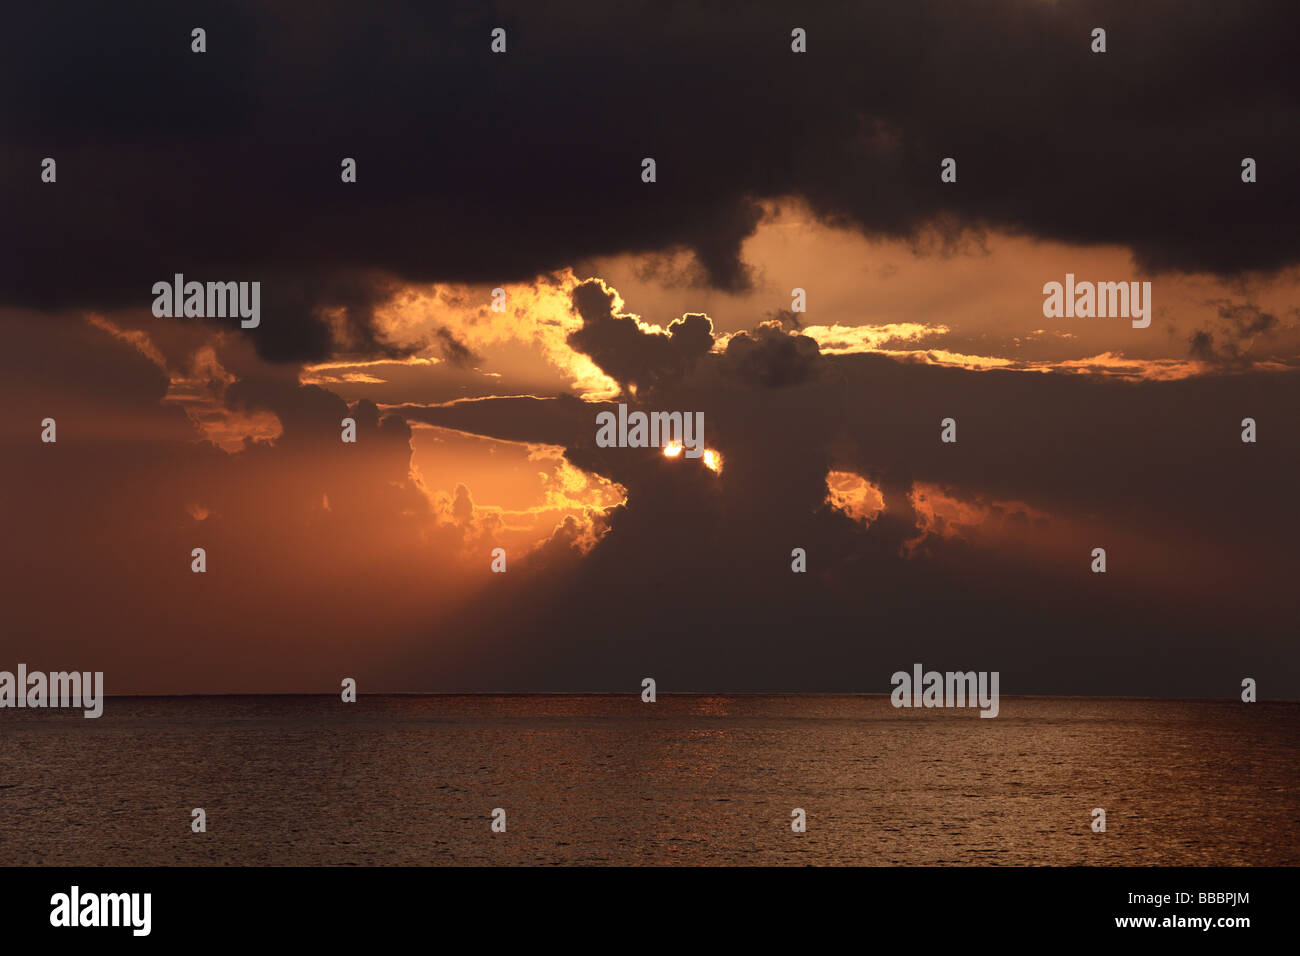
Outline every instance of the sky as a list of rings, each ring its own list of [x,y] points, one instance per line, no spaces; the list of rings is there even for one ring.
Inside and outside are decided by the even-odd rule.
[[[655,677],[660,692],[889,692],[895,670],[999,670],[1002,693],[1234,697],[1252,676],[1262,698],[1300,698],[1296,536],[1300,526],[1299,73],[1290,66],[1299,13],[1288,3],[1054,2],[780,5],[322,3],[80,4],[17,11],[0,42],[0,365],[4,626],[0,668],[103,670],[108,693],[336,692],[346,676],[364,692],[628,691]],[[596,443],[596,415],[618,407],[703,413],[707,459]],[[154,316],[152,286],[180,272],[190,281],[260,281],[261,321]],[[1044,315],[1045,283],[1150,282],[1153,321]],[[356,421],[356,443],[340,440],[342,419]]]

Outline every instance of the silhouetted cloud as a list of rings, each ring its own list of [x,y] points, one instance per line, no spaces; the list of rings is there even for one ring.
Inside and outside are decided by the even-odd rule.
[[[269,360],[318,360],[333,352],[381,351],[371,312],[397,281],[507,282],[604,254],[690,249],[713,286],[734,292],[749,281],[740,246],[759,222],[758,200],[798,195],[826,222],[940,247],[989,228],[1076,243],[1119,243],[1132,249],[1142,269],[1229,272],[1274,269],[1300,260],[1300,237],[1278,210],[1300,207],[1300,123],[1295,123],[1300,80],[1290,64],[1300,10],[1284,0],[1248,0],[1231,7],[1155,2],[890,4],[800,11],[809,52],[790,52],[791,14],[782,3],[693,10],[690,17],[663,17],[651,2],[592,12],[586,2],[468,7],[453,14],[436,6],[357,6],[333,0],[266,5],[247,0],[197,12],[158,2],[133,4],[134,16],[91,2],[26,6],[11,17],[0,62],[0,84],[21,91],[0,115],[0,197],[13,247],[0,260],[0,304],[44,309],[145,307],[152,282],[180,272],[197,279],[262,280],[266,320],[250,336]],[[191,54],[189,32],[199,19],[208,31],[208,52]],[[510,52],[489,53],[490,29],[505,24]],[[639,164],[648,155],[658,162],[658,182],[642,183]],[[1259,182],[1239,181],[1245,155],[1259,161]],[[57,185],[38,179],[45,155],[58,161]],[[939,162],[958,160],[958,183],[940,183]],[[1108,53],[1090,52],[1091,29],[1108,30]],[[357,159],[358,182],[340,182],[342,158]]]
[[[656,386],[641,407],[703,409],[708,445],[723,454],[723,473],[649,449],[597,449],[592,404],[534,400],[536,423],[550,406],[552,422],[534,438],[556,441],[570,415],[568,458],[627,487],[627,503],[609,514],[609,530],[586,560],[556,569],[534,560],[510,594],[476,621],[483,630],[515,629],[509,643],[522,687],[616,688],[644,670],[676,688],[877,690],[898,661],[941,659],[1003,670],[1005,685],[1045,692],[1232,694],[1238,678],[1288,654],[1290,584],[1299,567],[1289,529],[1300,527],[1300,505],[1289,486],[1300,460],[1300,374],[1218,375],[1172,382],[1130,383],[1097,376],[962,370],[869,355],[815,356],[825,374],[782,377],[730,374],[731,349],[704,357],[689,377]],[[422,411],[426,421],[526,439],[516,400],[486,400]],[[826,475],[832,469],[860,474],[879,487],[886,509],[868,528],[827,504]],[[931,514],[922,493],[937,488],[982,516],[969,529]],[[1268,429],[1268,443],[1242,444],[1239,421],[1249,415]],[[503,646],[494,641],[464,664],[486,675]],[[1109,573],[1090,573],[1092,548],[1108,549]],[[959,442],[940,443],[941,418],[957,420]],[[789,569],[794,546],[808,552],[807,575]],[[777,356],[779,331],[768,325],[755,334]]]
[[[615,295],[599,280],[589,280],[578,285],[572,293],[574,309],[583,318],[583,327],[567,337],[570,346],[589,355],[603,371],[625,386],[652,387],[665,380],[680,376],[713,346],[712,325],[706,315],[689,314],[670,323],[667,335],[643,331],[633,316],[615,313]]]
[[[1187,346],[1218,372],[1174,382],[1128,382],[1071,371],[974,371],[867,354],[827,355],[786,311],[716,346],[711,319],[694,311],[652,332],[598,279],[579,283],[571,299],[583,325],[566,337],[643,409],[701,411],[722,471],[654,449],[597,448],[594,415],[611,404],[502,392],[461,334],[430,305],[433,341],[399,348],[377,327],[375,311],[415,282],[510,283],[602,255],[690,251],[709,285],[733,293],[756,281],[741,253],[765,201],[798,195],[823,222],[949,255],[989,231],[1131,249],[1141,269],[1233,274],[1300,263],[1300,238],[1281,210],[1299,208],[1295,4],[945,2],[801,11],[810,52],[791,54],[788,6],[701,7],[674,18],[647,2],[592,12],[589,4],[364,7],[325,0],[274,5],[239,2],[198,13],[154,1],[130,18],[103,4],[26,5],[9,17],[0,52],[0,83],[15,93],[0,116],[0,201],[10,242],[0,259],[6,520],[7,659],[77,652],[77,668],[131,652],[141,685],[231,689],[257,660],[259,682],[322,681],[331,691],[354,664],[389,689],[634,689],[649,672],[667,689],[887,690],[888,673],[915,660],[1003,671],[1003,692],[1234,694],[1241,675],[1270,674],[1270,694],[1298,694],[1294,633],[1300,373],[1251,370],[1254,345],[1291,319],[1249,303],[1227,302]],[[565,511],[493,576],[487,550],[510,525],[472,480],[425,487],[411,445],[439,427],[523,444],[518,480],[539,482],[533,445],[563,447],[564,464],[617,484],[616,506]],[[262,325],[251,331],[223,319],[113,325],[126,312],[147,314],[152,284],[180,272],[192,279],[262,282]],[[275,438],[248,436],[232,454],[206,442],[171,390],[200,345],[209,350],[196,387],[217,413],[274,420]],[[301,376],[300,365],[402,358],[433,343],[446,361],[404,367],[373,396],[348,399]],[[885,502],[869,524],[827,502],[829,472],[858,474]],[[208,547],[209,575],[190,575],[187,554]],[[38,422],[59,418],[59,444],[38,443]],[[489,30],[504,23],[510,53],[490,54]],[[209,52],[189,53],[189,30],[202,21]],[[1088,572],[1091,548],[1108,549],[1108,574]],[[1108,29],[1109,53],[1088,51],[1094,26]],[[1259,183],[1240,182],[1242,157],[1259,160]],[[58,159],[58,183],[39,182],[42,157]],[[358,183],[339,182],[342,158],[357,159]],[[939,182],[944,156],[958,159],[958,182]],[[356,419],[358,443],[340,442],[342,418]],[[657,183],[639,180],[643,157],[657,159]],[[1258,421],[1258,443],[1239,440],[1244,417]],[[808,551],[807,574],[790,572],[794,547]],[[946,417],[957,420],[957,444],[938,440]]]

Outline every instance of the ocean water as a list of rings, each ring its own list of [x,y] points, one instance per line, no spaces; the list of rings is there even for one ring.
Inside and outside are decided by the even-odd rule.
[[[78,711],[0,710],[0,862],[9,865],[443,865],[447,864],[856,865],[1300,864],[1300,704],[1003,697],[998,718],[980,719],[976,710],[895,710],[883,696],[761,695],[725,696],[662,695],[650,705],[636,695],[363,697],[353,705],[328,696],[109,698],[99,720],[85,720]],[[207,833],[191,833],[191,808],[206,809]],[[1107,833],[1090,831],[1092,808],[1106,809]],[[807,833],[791,832],[791,810],[806,810]],[[494,807],[506,810],[506,833],[489,830]]]

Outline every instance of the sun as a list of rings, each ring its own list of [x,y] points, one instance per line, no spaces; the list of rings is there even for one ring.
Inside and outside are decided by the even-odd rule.
[[[704,465],[717,474],[722,471],[722,456],[716,450],[706,449],[703,453],[702,457]],[[683,455],[683,445],[678,442],[671,442],[663,446],[663,454],[670,458],[677,458]]]

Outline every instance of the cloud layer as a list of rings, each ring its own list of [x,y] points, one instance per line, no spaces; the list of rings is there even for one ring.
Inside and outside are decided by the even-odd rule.
[[[783,4],[692,10],[690,16],[664,17],[640,2],[594,13],[587,4],[366,8],[330,1],[276,5],[239,3],[181,12],[164,3],[140,3],[133,18],[90,2],[18,11],[0,59],[0,82],[15,92],[0,119],[0,201],[17,248],[0,259],[0,303],[27,308],[142,306],[151,283],[179,272],[201,279],[261,280],[268,320],[253,340],[269,360],[321,360],[336,351],[383,353],[373,314],[398,281],[496,283],[520,280],[596,255],[691,248],[707,282],[722,290],[743,289],[750,279],[739,248],[759,222],[761,199],[800,195],[824,221],[940,249],[990,229],[1082,244],[1111,243],[1131,247],[1142,269],[1236,273],[1295,264],[1300,240],[1280,210],[1299,206],[1297,76],[1289,66],[1297,9],[1283,0],[1254,0],[1231,8],[1127,2],[845,5],[794,15]],[[201,22],[208,34],[206,54],[190,53],[190,30]],[[508,29],[508,53],[489,52],[490,30]],[[958,183],[940,183],[939,161],[957,158]],[[790,52],[791,27],[807,29],[808,53]],[[1259,162],[1258,183],[1239,181],[1245,155]],[[58,184],[39,181],[45,156],[58,160]],[[1091,53],[1091,30],[1108,30],[1108,53]],[[357,159],[358,183],[339,181],[344,157]],[[639,179],[646,155],[659,164],[656,184]]]

